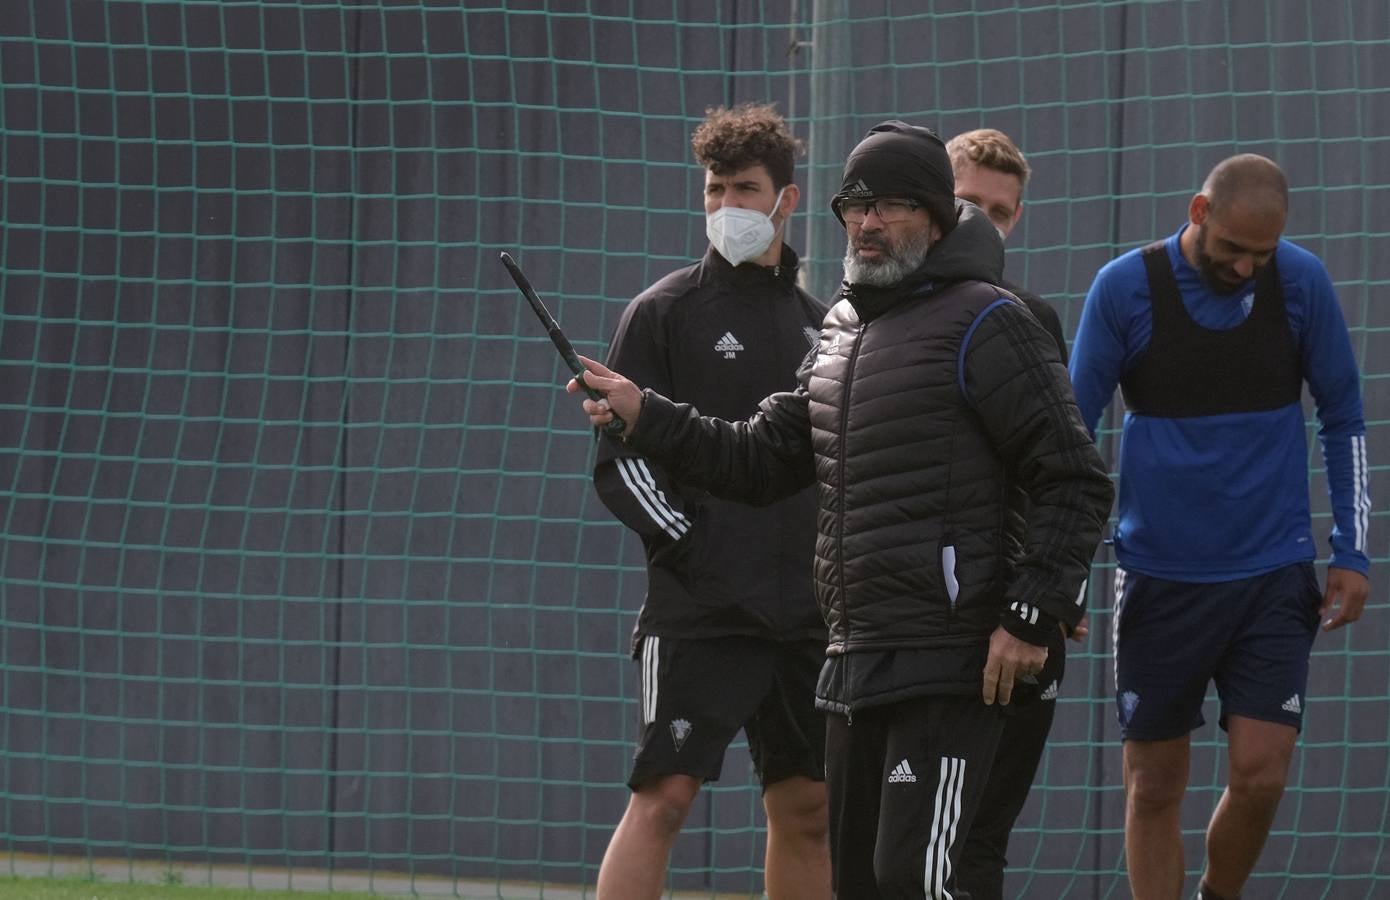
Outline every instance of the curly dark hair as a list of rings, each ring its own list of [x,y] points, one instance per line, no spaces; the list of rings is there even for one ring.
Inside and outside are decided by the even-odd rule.
[[[766,167],[775,188],[781,189],[792,181],[794,157],[802,150],[802,143],[792,136],[784,119],[775,110],[772,104],[743,103],[732,108],[712,107],[706,110],[706,117],[693,134],[691,143],[695,159],[703,167],[719,175],[727,175],[760,163]]]

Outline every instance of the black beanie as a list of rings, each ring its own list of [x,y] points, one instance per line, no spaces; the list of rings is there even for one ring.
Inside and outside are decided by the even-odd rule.
[[[954,177],[949,157],[942,139],[929,128],[911,125],[896,119],[875,125],[849,155],[845,166],[841,189],[831,200],[832,210],[844,225],[837,206],[841,200],[883,197],[901,197],[917,200],[925,205],[934,223],[946,234],[955,226]]]

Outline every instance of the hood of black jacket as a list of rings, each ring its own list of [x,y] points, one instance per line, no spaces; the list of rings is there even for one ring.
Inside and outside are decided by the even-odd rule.
[[[980,208],[966,201],[956,200],[957,225],[931,248],[921,266],[896,285],[882,287],[869,285],[842,283],[839,297],[850,302],[863,321],[869,321],[911,296],[934,292],[945,286],[962,281],[975,280],[997,284],[1003,279],[1004,257],[1003,242],[991,221]]]

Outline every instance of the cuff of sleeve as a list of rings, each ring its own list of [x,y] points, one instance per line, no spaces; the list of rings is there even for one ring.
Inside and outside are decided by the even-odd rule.
[[[633,437],[638,433],[643,421],[643,414],[647,411],[649,404],[649,397],[655,394],[650,388],[640,390],[640,401],[638,410],[638,414],[631,426],[630,433],[624,437],[624,442],[630,442]]]
[[[640,391],[640,400],[638,414],[631,426],[630,432],[622,436],[622,443],[629,443],[632,437],[641,421],[642,412],[646,410],[648,397],[652,393],[650,389],[644,389]]]
[[[1058,629],[1057,619],[1035,607],[1019,602],[1013,602],[1001,612],[1000,624],[1010,635],[1036,646],[1047,646],[1051,636]]]
[[[1354,551],[1350,553],[1333,553],[1329,561],[1329,567],[1340,568],[1356,572],[1365,576],[1369,576],[1369,559],[1363,554]]]

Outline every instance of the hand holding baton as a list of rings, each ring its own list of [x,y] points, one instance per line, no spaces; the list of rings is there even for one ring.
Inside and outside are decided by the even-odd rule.
[[[576,352],[556,321],[545,306],[518,265],[505,250],[500,256],[512,278],[546,329],[552,341],[572,373],[575,380],[592,400],[598,401],[604,399],[601,394],[587,385],[584,378],[586,370]],[[614,412],[611,420],[602,426],[603,432],[620,437],[626,429],[626,422]]]

